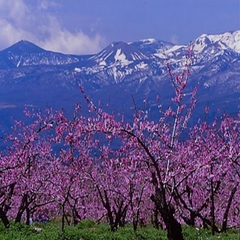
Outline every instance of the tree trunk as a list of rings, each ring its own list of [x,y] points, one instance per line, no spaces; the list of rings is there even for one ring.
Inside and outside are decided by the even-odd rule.
[[[0,217],[5,227],[5,228],[9,228],[10,226],[10,224],[5,212],[4,212],[2,208],[0,208]]]
[[[29,207],[26,207],[26,225],[30,225],[30,211]]]
[[[15,220],[16,224],[18,222],[21,222],[22,215],[24,212],[27,206],[27,194],[24,194],[22,198],[21,204],[20,206],[16,217]]]
[[[159,229],[159,224],[158,215],[158,211],[156,205],[155,203],[155,205],[154,212],[152,216],[152,223],[154,228]]]
[[[64,207],[65,203],[65,201],[62,206],[62,210],[61,223],[61,232],[64,233],[65,227],[65,219],[64,221],[65,217],[65,205]]]
[[[155,194],[150,197],[153,202],[154,202],[156,207],[160,214],[166,226],[167,230],[167,234],[168,240],[183,240],[182,229],[181,224],[176,220],[174,216],[175,210],[173,206],[171,204],[167,203],[165,189],[162,183],[158,187],[158,182],[155,173],[152,173],[152,182],[155,187]]]
[[[226,232],[227,228],[227,221],[229,212],[232,202],[232,201],[237,190],[238,184],[232,189],[232,190],[227,204],[226,209],[224,213],[222,225],[221,230],[221,232]]]
[[[124,202],[123,200],[119,200],[121,201],[117,204],[116,205],[117,209],[114,208],[115,220],[115,226],[117,229],[119,225],[119,227],[124,227],[125,224],[125,220],[128,207],[128,205],[127,203],[124,207]]]
[[[182,229],[181,225],[175,218],[173,214],[174,214],[174,208],[170,206],[171,207],[166,206],[166,208],[163,208],[159,209],[161,215],[166,226],[167,230],[167,236],[169,240],[183,240]]]
[[[106,190],[104,190],[105,203],[103,200],[103,204],[105,208],[107,211],[107,216],[109,220],[110,227],[112,232],[116,231],[117,227],[115,224],[113,216],[111,209],[110,203],[108,197]]]
[[[211,223],[211,229],[212,235],[215,235],[215,227],[214,229],[215,225],[215,200],[214,196],[215,198],[214,193],[215,195],[214,188],[214,184],[212,178],[210,184],[211,188],[210,203],[210,207]],[[211,166],[211,174],[213,174],[213,163]]]
[[[153,195],[151,196],[151,200],[155,203],[158,210],[166,226],[167,232],[167,236],[169,240],[183,240],[182,229],[181,224],[175,219],[174,214],[175,211],[173,206],[167,204],[165,197],[165,193],[164,188],[161,192],[160,188],[157,187],[155,190],[156,190],[155,195]]]

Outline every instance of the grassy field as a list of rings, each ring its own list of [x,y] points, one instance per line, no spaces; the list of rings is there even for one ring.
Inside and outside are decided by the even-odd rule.
[[[91,221],[84,221],[73,227],[66,227],[65,232],[61,234],[60,224],[56,223],[49,223],[43,224],[35,223],[30,226],[26,226],[25,224],[12,224],[10,228],[6,229],[0,224],[0,240],[68,240],[167,240],[166,233],[165,231],[154,229],[153,227],[149,226],[143,228],[139,228],[135,235],[130,225],[123,228],[119,228],[116,232],[109,231],[109,226],[106,224],[96,224]],[[187,227],[183,227],[184,239],[189,240],[206,240],[204,239],[213,240],[240,240],[240,230],[230,230],[226,233],[218,234],[212,237],[210,231],[203,229],[198,229]]]

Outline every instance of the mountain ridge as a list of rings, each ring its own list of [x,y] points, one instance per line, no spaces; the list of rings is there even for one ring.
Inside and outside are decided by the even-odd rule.
[[[97,103],[101,99],[102,105],[109,103],[115,111],[122,111],[129,115],[132,108],[132,96],[141,109],[146,98],[150,108],[156,105],[156,95],[159,95],[164,104],[169,104],[172,93],[168,70],[166,66],[166,61],[169,65],[173,75],[179,74],[187,65],[192,70],[187,91],[191,91],[194,86],[198,85],[199,102],[201,107],[209,103],[216,113],[218,108],[235,115],[239,112],[240,92],[240,29],[232,32],[214,35],[203,34],[187,45],[177,45],[164,41],[150,38],[128,43],[122,42],[116,42],[112,43],[98,53],[89,55],[77,55],[58,53],[43,49],[32,43],[25,40],[20,41],[6,49],[0,51],[0,117],[7,112],[9,116],[19,117],[23,108],[31,106],[37,109],[42,109],[46,107],[63,108],[70,111],[74,106],[75,102],[84,101],[78,89],[80,83],[85,89],[87,94]],[[5,115],[2,119],[6,119]]]

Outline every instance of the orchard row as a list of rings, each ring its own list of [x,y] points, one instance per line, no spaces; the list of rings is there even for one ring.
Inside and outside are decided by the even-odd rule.
[[[176,96],[172,99],[174,105],[163,111],[159,106],[159,121],[153,121],[148,118],[148,113],[143,111],[135,111],[132,122],[126,123],[123,117],[108,114],[99,108],[94,107],[90,100],[85,96],[90,111],[87,117],[81,114],[81,106],[77,104],[72,118],[67,117],[62,111],[55,112],[48,110],[44,113],[24,111],[26,115],[32,122],[28,124],[17,120],[10,134],[4,135],[5,150],[1,151],[0,172],[0,217],[7,228],[9,224],[9,219],[13,219],[17,222],[25,221],[28,225],[31,219],[36,219],[40,214],[44,214],[48,217],[60,217],[62,221],[62,231],[66,222],[74,224],[84,219],[90,218],[96,221],[108,222],[112,232],[127,222],[132,222],[135,231],[138,226],[151,222],[156,228],[163,227],[167,229],[169,239],[182,239],[181,223],[196,226],[210,227],[213,233],[221,231],[226,231],[228,227],[240,227],[240,118],[234,119],[227,116],[208,124],[204,121],[199,121],[192,129],[187,129],[187,124],[195,104],[195,89],[188,105],[183,104],[184,92],[189,74],[184,72],[180,76],[171,77]],[[184,140],[180,140],[183,131],[188,132],[188,136]]]

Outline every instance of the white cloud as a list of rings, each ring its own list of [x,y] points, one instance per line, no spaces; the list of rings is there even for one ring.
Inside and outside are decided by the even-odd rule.
[[[1,18],[4,17],[15,24],[19,23],[17,22],[22,22],[22,20],[28,16],[29,12],[28,6],[24,4],[23,0],[13,1],[15,0],[7,0],[9,1],[4,0],[0,0],[0,8]]]
[[[39,6],[38,4],[39,9],[43,9],[44,10],[48,9],[49,6],[47,1],[43,1],[39,2]]]
[[[81,54],[94,53],[98,52],[102,47],[105,42],[103,37],[99,34],[95,34],[94,36],[90,36],[80,30],[72,32],[61,26],[58,19],[49,11],[47,9],[56,7],[60,7],[58,3],[54,1],[39,1],[38,7],[31,6],[27,1],[21,0],[0,0],[0,49],[3,49],[20,40],[25,39],[31,41],[40,46],[49,50],[67,53]]]
[[[41,45],[45,48],[50,50],[59,51],[60,48],[62,52],[75,53],[79,52],[84,53],[95,53],[101,49],[101,45],[103,42],[103,38],[99,35],[95,35],[94,37],[90,37],[85,34],[81,31],[78,31],[73,33],[65,29],[62,29],[58,22],[56,18],[52,17],[49,17],[49,25],[44,31],[48,33],[48,37],[47,39],[42,41]]]
[[[38,0],[38,1],[37,5],[38,9],[43,10],[48,10],[54,8],[56,9],[57,8],[61,7],[61,5],[59,1],[49,0]]]

